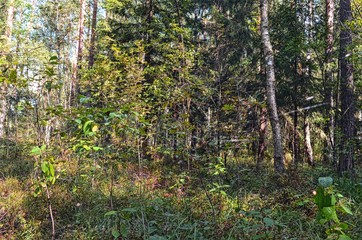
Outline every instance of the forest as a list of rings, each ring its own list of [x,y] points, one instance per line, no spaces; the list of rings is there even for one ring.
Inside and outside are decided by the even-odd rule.
[[[362,239],[362,0],[4,0],[0,3],[0,240],[39,239],[144,239],[155,240],[178,239],[244,239],[248,240],[267,239]]]

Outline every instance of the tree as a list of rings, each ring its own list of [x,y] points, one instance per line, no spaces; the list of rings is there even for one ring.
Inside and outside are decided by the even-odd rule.
[[[334,11],[335,9],[333,0],[326,0],[326,25],[327,35],[326,39],[325,60],[326,67],[325,68],[325,102],[328,104],[326,108],[326,116],[327,122],[325,125],[325,131],[327,136],[326,139],[326,149],[325,160],[330,161],[334,156],[333,152],[334,146],[334,114],[332,110],[335,104],[334,103],[333,88],[334,84],[333,73],[333,61],[334,29]]]
[[[266,144],[267,126],[268,126],[267,119],[267,110],[263,105],[260,110],[260,114],[259,116],[260,120],[259,129],[259,140],[258,144],[257,161],[257,169],[261,169],[261,165],[264,159],[265,155]]]
[[[340,77],[341,111],[340,127],[341,129],[340,152],[338,170],[340,174],[346,171],[353,173],[354,167],[354,152],[355,130],[355,105],[353,69],[352,63],[350,59],[351,53],[349,48],[352,43],[352,35],[351,30],[348,26],[348,23],[352,20],[351,1],[349,0],[340,0],[340,10],[339,15],[341,27],[340,38]]]
[[[79,71],[81,68],[81,63],[83,55],[84,35],[84,23],[85,7],[86,1],[84,0],[80,0],[79,20],[78,33],[78,37],[76,42],[77,50],[76,59],[75,59],[71,85],[70,96],[70,102],[71,106],[76,104],[76,99],[79,92],[79,77],[80,79]]]
[[[262,40],[266,71],[267,95],[268,108],[270,121],[271,121],[273,137],[274,153],[274,168],[277,173],[282,173],[285,169],[284,158],[282,142],[281,130],[278,113],[276,99],[275,94],[276,88],[276,84],[274,64],[274,59],[272,45],[270,39],[269,33],[268,12],[268,0],[260,0],[261,20],[261,34]]]
[[[14,14],[14,0],[9,0],[7,10],[6,26],[5,31],[5,49],[4,54],[6,58],[9,53],[10,53],[10,47],[13,28]],[[0,137],[4,137],[5,133],[5,123],[7,112],[8,107],[7,104],[7,93],[8,89],[7,82],[5,81],[1,83],[0,84]],[[4,71],[6,72],[9,68],[8,68]]]
[[[93,0],[93,9],[92,13],[91,32],[91,36],[89,54],[88,67],[91,68],[93,67],[94,63],[95,46],[96,40],[96,34],[97,18],[98,4],[98,0]]]

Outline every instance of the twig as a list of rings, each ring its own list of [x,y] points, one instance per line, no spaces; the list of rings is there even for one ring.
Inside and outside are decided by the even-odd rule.
[[[47,185],[46,186],[46,191],[48,203],[49,209],[52,225],[52,240],[55,240],[55,221],[54,219],[52,207],[50,199],[50,195]]]

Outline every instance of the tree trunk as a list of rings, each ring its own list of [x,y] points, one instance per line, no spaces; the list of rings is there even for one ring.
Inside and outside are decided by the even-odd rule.
[[[151,44],[152,39],[151,32],[146,32],[145,35],[146,39],[145,56],[144,58],[146,66],[152,66],[152,58],[151,58],[153,54],[153,47]],[[152,24],[154,12],[153,5],[153,1],[151,0],[146,0],[146,6],[147,27],[150,29],[152,29]],[[146,82],[150,84],[153,84],[153,77],[151,74],[147,73],[145,75]]]
[[[86,1],[84,0],[80,0],[79,24],[78,31],[78,38],[76,44],[77,48],[77,52],[75,62],[73,68],[73,73],[71,87],[70,104],[74,106],[76,103],[77,96],[79,92],[79,77],[80,79],[79,71],[81,68],[81,64],[83,52],[83,45],[84,39],[83,41],[84,29],[84,23],[85,7]]]
[[[327,136],[325,145],[326,151],[324,157],[324,161],[327,162],[333,160],[334,142],[334,115],[333,110],[334,106],[333,89],[334,84],[333,73],[333,49],[334,35],[333,37],[334,31],[334,0],[326,0],[326,21],[327,27],[326,25],[327,30],[326,47],[326,58],[325,65],[326,63],[325,76],[325,102],[328,104],[326,108],[326,114],[325,118],[328,119],[325,128],[325,132]]]
[[[300,144],[298,130],[298,120],[299,122],[298,116],[298,112],[296,111],[293,116],[293,144],[292,148],[293,156],[293,164],[297,165],[297,164],[301,162],[300,151]],[[296,108],[296,105],[295,106]]]
[[[304,134],[305,146],[305,150],[307,157],[307,163],[312,166],[314,166],[314,161],[313,150],[311,142],[310,125],[309,121],[307,117],[308,116],[305,116],[304,123]]]
[[[294,109],[293,118],[293,127],[292,134],[293,132],[292,141],[292,160],[294,165],[297,166],[301,159],[300,152],[300,144],[298,130],[298,120],[299,122],[298,113],[299,115],[298,110],[299,101],[298,97],[299,89],[299,84],[303,78],[302,65],[297,57],[294,61],[294,72],[293,89],[294,93],[292,96],[293,105]]]
[[[5,82],[2,82],[0,88],[0,138],[3,138],[5,135],[5,121],[7,113],[7,102],[6,98],[7,92],[7,87]]]
[[[262,107],[261,110],[260,115],[259,134],[258,144],[257,163],[257,169],[260,170],[265,156],[266,144],[267,124],[267,116],[266,118],[267,113],[267,109],[264,107]]]
[[[260,0],[261,16],[261,32],[264,54],[266,68],[267,96],[269,116],[271,122],[273,135],[274,155],[274,164],[275,172],[280,173],[284,171],[285,167],[283,149],[282,142],[281,129],[277,110],[277,106],[275,94],[275,81],[274,59],[272,46],[270,40],[268,24],[268,4],[267,0]]]
[[[6,82],[5,81],[1,83],[0,84],[0,137],[4,137],[6,133],[5,128],[6,124],[5,124],[8,106],[7,105],[7,93],[8,91]],[[13,25],[14,17],[14,0],[9,0],[7,14],[5,33],[6,41],[6,45],[4,53],[5,55],[9,53],[10,52],[10,48]]]
[[[7,17],[5,33],[5,35],[7,39],[7,44],[9,44],[11,39],[13,26],[14,14],[14,0],[9,0],[8,6]]]
[[[91,69],[93,67],[94,63],[94,54],[95,48],[96,32],[97,18],[98,4],[98,0],[93,0],[93,10],[92,17],[91,32],[91,36],[89,54],[89,58],[88,67]]]
[[[350,30],[347,25],[348,21],[352,20],[351,4],[350,0],[342,0],[340,3],[340,12],[339,14],[341,26],[340,39],[340,72],[341,80],[340,78],[341,94],[341,119],[340,123],[341,133],[341,138],[338,170],[340,174],[346,171],[353,173],[354,167],[354,155],[355,121],[355,107],[354,90],[353,67],[349,59],[350,53],[348,49],[352,42],[352,35]]]

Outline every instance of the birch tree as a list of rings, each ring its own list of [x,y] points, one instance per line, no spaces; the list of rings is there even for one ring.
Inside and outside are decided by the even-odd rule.
[[[269,117],[271,122],[272,128],[273,139],[274,153],[274,166],[275,172],[280,173],[285,170],[284,158],[282,142],[281,130],[278,113],[275,93],[276,91],[276,84],[274,64],[274,58],[272,45],[270,39],[269,31],[268,14],[268,0],[260,0],[261,20],[261,33],[263,48],[266,72],[266,81],[267,97]]]
[[[1,84],[0,82],[0,137],[4,137],[5,135],[5,124],[7,112],[7,84],[6,82],[2,82]],[[10,47],[12,34],[14,17],[14,0],[9,0],[8,4],[7,13],[6,24],[5,33],[6,43],[5,50],[3,54],[6,56],[10,51]]]
[[[84,37],[84,21],[86,2],[85,0],[80,0],[79,22],[78,31],[78,37],[76,42],[77,50],[76,58],[73,67],[73,74],[71,84],[70,104],[75,106],[77,96],[79,92],[79,70],[81,67],[81,63],[83,55]]]

